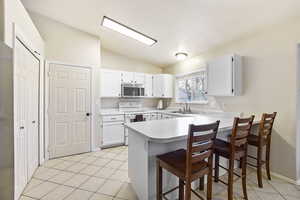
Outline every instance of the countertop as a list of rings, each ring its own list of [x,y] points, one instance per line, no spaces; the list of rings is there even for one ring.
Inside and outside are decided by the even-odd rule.
[[[188,130],[190,124],[199,125],[203,124],[212,123],[220,119],[219,132],[228,132],[229,135],[233,124],[234,118],[233,116],[229,116],[224,113],[223,116],[220,113],[219,116],[210,116],[198,114],[192,117],[183,117],[175,118],[171,119],[157,120],[142,122],[130,123],[126,123],[125,126],[130,129],[143,135],[148,140],[158,142],[166,142],[179,140],[187,138]]]

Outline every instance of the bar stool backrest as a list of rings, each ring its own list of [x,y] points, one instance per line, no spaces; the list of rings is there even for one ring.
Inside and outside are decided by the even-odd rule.
[[[240,118],[236,117],[234,120],[234,122],[231,137],[230,136],[231,151],[234,152],[236,148],[243,147],[245,147],[248,141],[247,140],[248,136],[250,133],[252,125],[254,119],[254,115],[250,116],[252,117],[246,118]]]
[[[190,177],[192,172],[192,167],[193,165],[204,161],[208,158],[212,158],[214,147],[214,143],[217,134],[220,121],[217,121],[214,123],[203,125],[195,126],[197,125],[190,125],[189,127],[189,131],[187,147],[186,172],[186,177]]]
[[[262,116],[262,118],[260,122],[259,132],[259,136],[266,139],[271,136],[274,122],[275,118],[277,114],[277,112],[275,112],[271,114],[264,113]]]

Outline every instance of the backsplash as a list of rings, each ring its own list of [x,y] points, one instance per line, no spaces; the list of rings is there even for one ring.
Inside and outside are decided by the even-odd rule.
[[[207,97],[208,101],[208,103],[207,104],[203,104],[191,103],[190,106],[192,110],[216,110],[218,111],[223,110],[225,109],[223,104],[217,101],[215,97]],[[175,102],[175,98],[174,98],[168,103],[170,108],[171,106],[172,108],[177,107],[183,107],[183,104],[181,103],[177,103]]]
[[[118,108],[118,105],[120,101],[138,101],[142,102],[142,107],[148,107],[146,108],[156,107],[159,99],[153,99],[141,98],[131,99],[123,98],[101,98],[101,109],[105,109]]]

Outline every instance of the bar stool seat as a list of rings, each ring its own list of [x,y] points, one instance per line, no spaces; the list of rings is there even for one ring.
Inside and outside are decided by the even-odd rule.
[[[251,133],[248,137],[248,144],[251,145],[259,147],[258,146],[260,145],[259,140],[259,136],[252,134]],[[262,138],[262,145],[266,146],[265,145],[269,142],[264,138]]]
[[[186,157],[187,153],[185,149],[180,149],[175,151],[164,154],[157,157],[160,161],[161,162],[160,164],[165,168],[166,168],[177,176],[182,179],[185,179],[186,171],[187,167],[186,166]],[[208,167],[208,163],[206,161],[202,161],[192,165],[191,172],[192,180],[196,180],[202,174],[207,174],[209,169]]]
[[[231,154],[230,153],[230,143],[219,139],[216,139],[215,142],[215,152],[219,155],[223,157],[229,158]],[[236,157],[233,159],[240,159],[240,158],[245,156],[245,152],[243,147],[236,147],[234,156]]]

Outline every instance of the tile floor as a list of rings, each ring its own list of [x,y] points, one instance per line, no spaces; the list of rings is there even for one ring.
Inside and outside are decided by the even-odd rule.
[[[26,187],[20,200],[109,200],[138,200],[131,186],[128,177],[128,165],[127,161],[128,155],[127,147],[117,147],[97,152],[93,152],[61,158],[48,161],[42,166],[38,168],[29,184]],[[288,183],[274,177],[272,181],[264,180],[264,188],[260,190],[257,186],[255,173],[252,169],[248,169],[248,192],[249,200],[300,200],[300,187]],[[226,187],[220,184],[214,184],[213,189],[213,200],[227,200],[227,195]],[[243,199],[242,194],[241,183],[239,179],[235,184],[235,199]],[[191,199],[197,199],[194,195]]]

